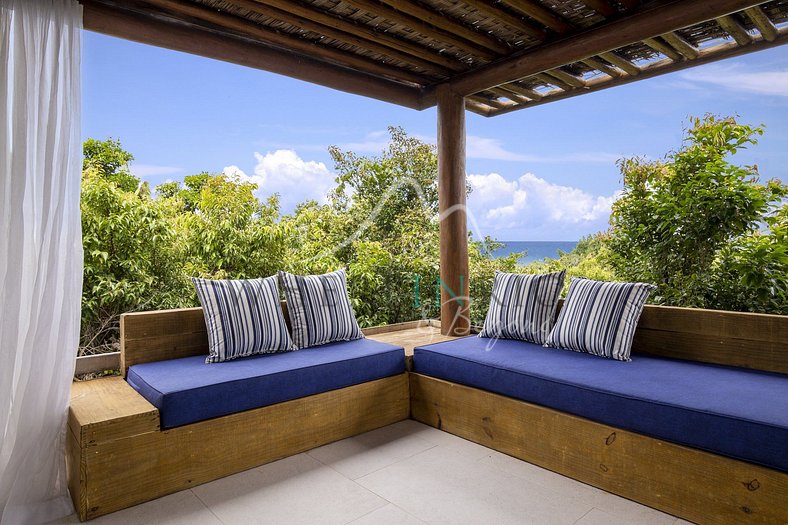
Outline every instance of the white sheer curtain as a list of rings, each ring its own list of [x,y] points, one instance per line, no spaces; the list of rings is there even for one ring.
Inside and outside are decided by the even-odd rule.
[[[0,0],[0,524],[41,523],[70,513],[72,508],[67,495],[64,453],[66,414],[79,334],[82,257],[79,201],[81,164],[80,111],[80,71],[82,8],[75,0]]]

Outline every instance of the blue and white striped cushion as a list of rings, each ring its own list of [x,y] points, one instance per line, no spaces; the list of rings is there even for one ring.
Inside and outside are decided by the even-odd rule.
[[[220,362],[256,354],[290,351],[296,349],[288,332],[281,306],[276,275],[268,278],[244,280],[209,280],[196,278],[192,279],[204,312],[209,344],[209,353],[205,363]]]
[[[565,271],[547,274],[517,274],[496,272],[491,297],[490,305],[480,337],[515,339],[540,344],[544,344],[552,328],[559,297],[563,284]]]
[[[290,318],[294,343],[300,348],[304,348],[332,342],[360,339],[364,337],[357,322],[348,296],[345,269],[321,275],[299,276],[280,271],[279,275],[284,289]]]
[[[637,324],[646,300],[655,286],[643,283],[624,283],[596,281],[582,278],[573,278],[563,307],[545,345],[553,347],[583,352],[629,362],[632,342]]]

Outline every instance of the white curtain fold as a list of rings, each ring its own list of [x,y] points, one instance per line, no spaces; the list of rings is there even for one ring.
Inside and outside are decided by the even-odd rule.
[[[75,0],[0,0],[0,203],[0,524],[44,523],[73,511],[67,493],[64,452],[67,408],[79,334],[82,269],[81,225],[79,205],[81,168],[80,75],[82,8]]]

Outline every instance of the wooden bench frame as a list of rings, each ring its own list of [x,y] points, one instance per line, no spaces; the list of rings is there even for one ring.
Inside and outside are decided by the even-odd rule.
[[[86,520],[408,418],[408,417],[644,504],[699,523],[782,523],[788,514],[788,474],[663,441],[496,394],[413,373],[409,373],[162,431],[158,411],[119,376],[74,384],[70,409],[67,454],[70,491],[80,520]],[[637,328],[634,352],[788,373],[788,317],[780,316],[647,306]],[[127,314],[121,318],[121,371],[134,364],[207,353],[207,337],[201,308]],[[401,344],[410,352],[414,344],[423,344],[415,328],[426,323],[414,322],[365,330],[366,335]]]

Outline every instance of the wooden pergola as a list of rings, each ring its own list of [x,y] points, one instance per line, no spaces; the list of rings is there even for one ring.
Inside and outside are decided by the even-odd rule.
[[[85,29],[265,70],[329,87],[419,110],[437,106],[441,229],[442,331],[458,335],[468,330],[468,254],[465,203],[465,109],[489,117],[783,44],[788,41],[788,0],[762,2],[751,0],[461,0],[83,0]]]

